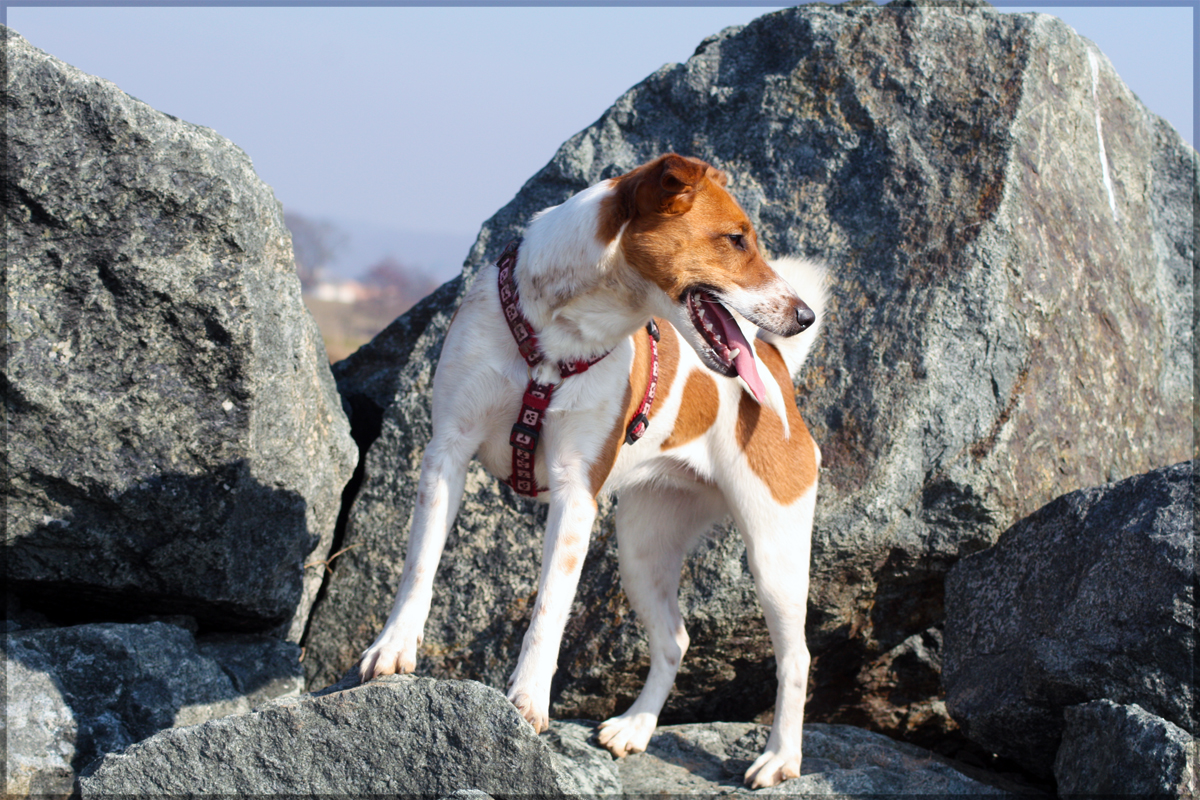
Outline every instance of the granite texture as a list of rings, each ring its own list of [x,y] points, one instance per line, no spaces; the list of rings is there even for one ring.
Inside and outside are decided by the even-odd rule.
[[[1196,739],[1185,730],[1146,711],[1137,705],[1119,705],[1109,700],[1098,700],[1066,709],[1063,739],[1055,758],[1054,772],[1060,796],[1121,796],[1167,798],[1196,798],[1198,761]]]
[[[357,456],[316,325],[304,307],[281,207],[244,152],[211,130],[166,115],[37,49],[11,30],[3,29],[6,159],[2,182],[6,238],[7,341],[3,372],[9,478],[4,485],[6,587],[28,607],[81,621],[127,619],[146,614],[186,614],[217,630],[273,631],[298,643],[324,573],[320,566],[304,567],[328,554],[344,488]]]
[[[1135,705],[1195,734],[1196,561],[1194,547],[1194,462],[1186,462],[1109,485],[1066,494],[1010,528],[993,548],[962,560],[948,575],[943,679],[947,690],[946,707],[968,737],[995,753],[1015,759],[1037,774],[1050,775],[1063,732],[1065,708],[1106,699],[1122,705]]]
[[[217,717],[246,712],[272,698],[299,694],[304,686],[298,645],[273,638],[249,635],[195,636],[191,631],[173,624],[154,622],[142,624],[96,624],[9,632],[0,641],[3,650],[6,685],[5,712],[0,721],[0,741],[5,742],[5,797],[68,795],[76,773],[106,753],[119,751],[166,728],[192,725]]]
[[[438,681],[410,676],[389,676],[366,685],[276,701],[249,713],[164,732],[95,763],[78,781],[83,799],[116,795],[354,796],[389,795],[441,797],[463,789],[501,796],[554,796],[579,793],[593,783],[575,773],[587,770],[556,754],[499,692],[474,682]]]

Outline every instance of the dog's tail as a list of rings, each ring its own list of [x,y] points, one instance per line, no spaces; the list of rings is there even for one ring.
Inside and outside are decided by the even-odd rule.
[[[799,296],[815,312],[815,322],[800,334],[785,338],[761,329],[756,336],[776,347],[781,354],[792,378],[797,376],[817,337],[823,323],[827,298],[828,276],[826,268],[818,262],[796,257],[784,257],[771,262],[772,268],[795,289]]]

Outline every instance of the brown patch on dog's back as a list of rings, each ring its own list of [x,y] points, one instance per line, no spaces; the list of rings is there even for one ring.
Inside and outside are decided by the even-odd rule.
[[[601,450],[589,471],[590,485],[593,497],[598,495],[614,464],[625,437],[625,433],[628,422],[644,394],[649,372],[650,355],[647,337],[640,331],[632,336],[634,347],[634,357],[625,386],[623,400],[621,404],[623,412],[617,416]]]
[[[794,388],[782,357],[773,346],[760,340],[754,340],[755,350],[783,391],[791,436],[785,440],[782,423],[775,411],[758,404],[750,395],[743,391],[739,404],[736,432],[738,446],[745,454],[751,470],[767,485],[773,498],[782,505],[789,505],[811,488],[817,481],[816,447],[794,401]]]
[[[663,442],[661,449],[665,450],[681,446],[699,437],[711,427],[716,420],[719,408],[719,389],[714,379],[706,372],[694,370],[689,375],[685,384],[679,412],[676,418],[675,425],[669,437]]]
[[[593,496],[598,495],[614,464],[620,447],[624,439],[626,422],[625,415],[621,414],[617,416],[612,429],[606,438],[604,444],[596,458],[591,464],[589,470],[590,489]],[[626,382],[624,393],[623,407],[627,407],[633,394],[630,384]],[[634,365],[639,362],[635,351]]]
[[[649,379],[650,361],[649,336],[643,331],[639,331],[632,336],[635,351],[622,405],[624,412],[616,420],[599,454],[588,470],[593,497],[598,494],[614,465],[626,435],[626,430],[645,394]],[[669,392],[679,365],[679,340],[674,328],[664,321],[656,319],[660,334],[658,345],[659,378],[655,400],[648,414],[648,419],[653,419],[661,408]]]

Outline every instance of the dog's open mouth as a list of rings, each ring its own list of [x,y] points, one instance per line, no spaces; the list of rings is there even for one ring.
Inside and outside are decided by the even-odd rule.
[[[740,376],[761,403],[764,399],[765,389],[757,370],[751,346],[730,313],[707,289],[696,289],[686,293],[686,304],[691,321],[707,346],[699,354],[709,368],[727,377]]]

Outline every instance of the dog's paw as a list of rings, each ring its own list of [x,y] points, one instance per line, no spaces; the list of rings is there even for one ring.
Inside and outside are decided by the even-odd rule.
[[[516,708],[523,718],[531,724],[536,733],[542,733],[549,728],[548,708],[533,700],[528,692],[521,690],[509,690],[508,698]]]
[[[794,752],[788,751],[778,753],[768,749],[756,760],[745,774],[743,781],[753,789],[763,788],[776,785],[787,779],[800,777],[801,754],[798,750]]]
[[[644,752],[657,725],[657,715],[642,713],[623,715],[608,719],[599,725],[598,742],[616,757],[622,757],[634,753]]]
[[[386,675],[412,673],[416,668],[417,653],[421,640],[420,636],[391,635],[386,630],[362,655],[359,666],[360,678],[364,683],[374,678]]]

